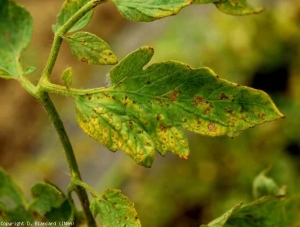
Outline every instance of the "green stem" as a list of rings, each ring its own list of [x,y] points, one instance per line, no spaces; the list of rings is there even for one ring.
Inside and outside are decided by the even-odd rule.
[[[63,40],[62,36],[68,32],[84,15],[95,7],[99,4],[106,2],[106,0],[91,0],[81,8],[61,27],[58,30],[55,34],[49,57],[44,70],[39,82],[35,90],[35,97],[42,103],[46,110],[50,118],[54,125],[64,149],[67,160],[71,174],[72,180],[77,180],[81,181],[81,178],[77,162],[74,153],[73,149],[63,124],[57,111],[47,92],[43,87],[42,84],[49,81],[51,75]],[[89,201],[87,193],[85,189],[82,186],[76,185],[73,187],[77,194],[81,204],[86,217],[88,226],[91,227],[96,227],[96,224],[92,214],[89,208]]]
[[[41,81],[45,80],[49,80],[51,74],[57,58],[62,42],[63,38],[62,37],[88,12],[94,8],[98,5],[107,1],[108,0],[91,0],[76,12],[63,26],[59,28],[55,35],[51,50],[50,49],[50,54],[47,62],[42,76],[40,80]]]
[[[71,175],[72,180],[70,181],[77,180],[81,180],[81,177],[77,163],[72,146],[69,139],[63,124],[57,111],[47,92],[39,92],[39,99],[45,108],[50,118],[54,125],[64,149]],[[86,191],[83,187],[76,185],[74,189],[75,189],[86,217],[88,226],[91,227],[97,227],[94,219],[89,208],[89,201],[88,196]]]

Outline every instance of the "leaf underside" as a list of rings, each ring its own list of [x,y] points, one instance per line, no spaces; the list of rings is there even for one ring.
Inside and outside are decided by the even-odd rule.
[[[72,16],[81,8],[91,0],[67,0],[69,1],[64,1],[63,5],[58,15],[57,16],[57,20],[56,24],[52,26],[53,32],[56,33]],[[80,19],[68,32],[73,32],[79,30],[83,28],[88,24],[91,19],[93,15],[93,10],[91,10]]]
[[[193,131],[202,135],[215,136],[226,135],[233,137],[241,131],[267,121],[271,121],[283,117],[267,94],[262,91],[239,85],[220,79],[208,68],[191,69],[188,65],[173,61],[153,64],[143,69],[153,56],[153,49],[149,47],[142,47],[128,56],[110,71],[111,86],[107,88],[101,88],[85,95],[79,95],[76,100],[77,120],[80,127],[90,136],[104,145],[113,152],[120,148],[138,163],[148,167],[152,164],[156,151],[163,155],[168,151],[186,159],[189,153],[188,143],[182,129]]]
[[[0,53],[0,77],[7,79],[17,79],[20,73],[18,70],[20,64],[19,59],[22,51],[25,50],[31,41],[32,29],[33,26],[32,19],[28,11],[14,2],[13,1],[1,0],[0,3]]]
[[[104,227],[122,227],[126,226],[131,227],[140,227],[141,225],[136,212],[134,205],[127,197],[122,194],[120,190],[112,189],[107,189],[103,194],[101,198],[95,198],[91,203],[90,208],[94,216],[100,214]]]

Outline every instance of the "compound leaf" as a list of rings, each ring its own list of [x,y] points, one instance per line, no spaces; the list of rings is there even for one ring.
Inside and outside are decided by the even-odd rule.
[[[122,194],[120,190],[112,189],[107,189],[100,198],[96,197],[91,203],[90,208],[94,216],[100,214],[104,227],[140,227],[141,225],[139,220],[133,203],[127,197]]]
[[[0,77],[7,79],[16,79],[23,72],[18,71],[20,63],[20,58],[21,52],[27,48],[31,41],[32,30],[33,26],[31,17],[27,10],[13,1],[1,0],[0,3],[0,32],[1,30],[0,37]]]
[[[111,84],[110,88],[100,88],[84,95],[78,95],[76,99],[77,121],[80,127],[90,136],[103,144],[112,151],[122,149],[138,163],[148,167],[152,164],[156,151],[163,155],[168,151],[178,155],[182,158],[187,158],[189,151],[188,143],[182,128],[204,135],[213,136],[227,135],[233,137],[241,131],[267,121],[271,121],[283,117],[267,94],[262,91],[239,85],[221,79],[208,68],[193,69],[185,64],[173,61],[152,64],[144,70],[145,65],[149,62],[153,55],[153,49],[149,47],[143,47],[128,56],[110,71]]]
[[[118,9],[123,16],[127,19],[133,21],[151,21],[159,19],[164,17],[171,16],[176,14],[183,8],[189,5],[194,1],[190,0],[150,0],[152,1],[138,0],[133,1],[131,0],[110,0],[115,3]]]
[[[56,24],[52,26],[53,32],[55,33],[81,8],[87,3],[91,0],[65,0],[61,9],[58,15],[57,16],[57,22]],[[93,14],[93,10],[91,10],[82,17],[68,32],[73,32],[79,30],[83,28],[88,24],[91,19]]]
[[[73,56],[78,60],[89,64],[100,65],[108,65],[115,64],[117,63],[117,59],[111,50],[108,44],[104,41],[95,35],[87,32],[80,32],[68,37],[64,37],[64,38],[68,43],[71,49]]]
[[[260,13],[265,9],[260,7],[258,8],[256,8],[247,3],[247,1],[245,0],[228,0],[226,1],[222,1],[215,3],[216,7],[221,11],[228,14],[235,15],[240,15],[255,14]]]

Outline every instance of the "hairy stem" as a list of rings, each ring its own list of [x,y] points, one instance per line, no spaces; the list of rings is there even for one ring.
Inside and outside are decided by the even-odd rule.
[[[41,81],[45,80],[49,80],[51,74],[56,61],[63,38],[61,37],[65,34],[82,18],[85,14],[100,4],[106,2],[106,0],[91,0],[74,14],[60,29],[56,32],[48,60],[42,76],[40,80]]]
[[[39,95],[39,99],[42,103],[46,110],[50,118],[53,123],[58,134],[61,142],[63,146],[71,174],[72,180],[81,180],[81,177],[77,163],[72,146],[69,139],[63,124],[57,111],[47,92],[40,92]],[[90,211],[89,206],[89,201],[88,196],[86,191],[83,187],[76,185],[75,189],[86,217],[88,226],[91,227],[96,227],[95,221]]]
[[[35,97],[42,103],[46,110],[50,118],[54,125],[64,149],[67,160],[72,178],[71,182],[74,180],[81,181],[81,178],[77,162],[74,153],[73,149],[63,124],[57,111],[52,101],[49,96],[48,92],[43,88],[42,83],[48,81],[49,81],[52,72],[62,43],[62,36],[68,32],[84,15],[95,7],[99,4],[106,2],[106,0],[91,0],[79,10],[61,27],[58,30],[55,34],[53,43],[50,52],[49,57],[42,75],[38,84],[36,88],[36,93]],[[96,224],[92,214],[89,208],[89,201],[87,193],[85,189],[81,186],[75,184],[74,189],[78,196],[87,220],[88,227],[96,227]]]

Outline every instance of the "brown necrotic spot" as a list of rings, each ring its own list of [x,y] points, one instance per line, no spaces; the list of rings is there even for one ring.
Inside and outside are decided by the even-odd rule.
[[[214,123],[209,123],[208,126],[207,126],[209,131],[214,132],[216,131],[216,127]]]
[[[220,100],[228,99],[228,97],[223,93],[221,93],[220,98]]]
[[[81,60],[81,62],[88,63],[88,59],[84,57],[82,57]]]
[[[171,99],[169,100],[173,102],[177,100],[178,96],[180,93],[180,91],[175,89],[175,90],[172,91],[168,96],[168,98]]]
[[[207,104],[207,103],[203,97],[197,96],[195,95],[193,98],[195,102],[195,106],[200,105],[198,104],[203,105]]]

